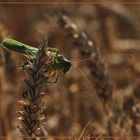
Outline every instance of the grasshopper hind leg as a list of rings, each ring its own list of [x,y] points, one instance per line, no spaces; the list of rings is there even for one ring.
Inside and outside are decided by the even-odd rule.
[[[49,77],[50,80],[51,78],[53,79],[47,82],[50,83],[56,83],[58,80],[59,75],[59,71],[55,71],[57,72],[52,72],[50,76]]]

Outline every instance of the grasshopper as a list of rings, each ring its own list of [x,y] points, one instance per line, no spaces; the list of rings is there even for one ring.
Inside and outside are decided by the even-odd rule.
[[[52,83],[56,83],[58,79],[59,75],[62,75],[69,71],[69,70],[71,66],[72,65],[70,61],[66,59],[63,55],[62,56],[56,48],[52,48],[46,47],[46,52],[47,56],[51,57],[50,58],[50,62],[48,70],[50,71],[50,79],[53,79],[49,81]],[[28,45],[27,45],[18,41],[17,41],[13,39],[7,38],[2,41],[1,46],[7,49],[15,52],[20,53],[30,60],[31,62],[36,58],[38,50],[39,49],[32,46]]]

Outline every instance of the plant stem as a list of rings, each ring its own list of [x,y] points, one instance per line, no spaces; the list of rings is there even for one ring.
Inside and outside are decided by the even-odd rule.
[[[23,81],[24,85],[24,89],[21,95],[21,100],[20,98],[19,102],[21,109],[18,113],[20,114],[20,115],[19,119],[21,123],[18,127],[23,136],[22,139],[24,140],[33,139],[27,137],[33,137],[40,136],[40,128],[42,124],[42,121],[46,119],[44,115],[43,114],[43,106],[44,104],[42,100],[45,94],[43,91],[46,86],[48,81],[48,77],[44,75],[48,72],[43,70],[47,67],[47,63],[46,63],[48,60],[45,49],[46,49],[46,46],[44,42],[43,45],[41,47],[38,51],[36,59],[31,62],[28,68],[25,69],[28,75],[28,79],[26,79]]]

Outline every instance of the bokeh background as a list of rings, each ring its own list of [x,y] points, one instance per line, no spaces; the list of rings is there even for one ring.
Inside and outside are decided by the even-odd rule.
[[[12,38],[33,46],[38,47],[46,34],[48,38],[48,43],[50,47],[58,48],[65,57],[72,61],[73,64],[71,70],[64,76],[60,77],[56,84],[48,84],[44,101],[47,107],[45,113],[47,116],[47,121],[43,128],[47,136],[69,136],[69,139],[77,139],[73,137],[91,136],[92,137],[97,136],[98,138],[103,140],[105,136],[121,136],[126,138],[111,138],[115,140],[121,139],[130,140],[133,138],[125,136],[140,136],[140,53],[140,4],[113,4],[103,3],[101,4],[80,4],[73,4],[33,5],[0,5],[0,41],[7,37]],[[17,130],[18,121],[17,116],[18,106],[17,102],[21,91],[22,82],[26,75],[23,71],[17,69],[16,66],[26,59],[20,55],[1,48],[0,51],[0,136],[6,137],[14,140],[20,134]],[[78,39],[74,39],[73,34],[60,23],[61,19],[64,15],[69,19],[68,22],[72,27],[79,30],[75,34],[85,33],[87,37],[85,41],[92,41],[93,47],[99,50],[100,55],[98,59],[90,55],[84,55],[81,51],[81,46],[83,47],[82,52],[86,51],[87,47],[83,42],[83,38],[78,38],[83,45],[76,44]],[[62,137],[58,139],[67,139]],[[53,140],[57,138],[49,138]]]

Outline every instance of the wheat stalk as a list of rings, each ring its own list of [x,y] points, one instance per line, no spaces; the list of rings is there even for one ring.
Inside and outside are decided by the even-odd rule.
[[[22,134],[24,140],[25,140],[29,139],[26,137],[35,137],[40,135],[40,130],[41,124],[42,122],[45,118],[43,114],[43,102],[42,100],[45,94],[43,91],[46,86],[48,81],[48,77],[44,75],[48,72],[43,70],[47,67],[47,64],[48,58],[45,50],[46,46],[44,42],[37,54],[37,56],[35,60],[33,60],[25,70],[28,75],[28,78],[23,81],[24,86],[24,90],[22,91],[21,98],[18,102],[19,102],[20,106],[21,107],[19,112],[20,118],[19,116],[20,124],[18,127],[20,131]]]
[[[108,101],[112,99],[112,84],[111,79],[109,75],[108,69],[106,64],[103,60],[101,55],[99,47],[97,47],[95,43],[91,40],[85,32],[80,30],[78,27],[68,16],[64,15],[61,15],[60,14],[58,23],[64,30],[67,34],[71,40],[74,46],[77,47],[81,57],[83,58],[83,61],[82,62],[86,61],[85,66],[87,66],[90,72],[91,77],[90,78],[92,82],[92,85],[94,88],[95,89],[94,94],[97,103],[99,104],[93,103],[93,113],[96,117],[99,122],[101,122],[102,126],[109,131],[110,131],[110,123],[109,123],[112,119],[112,117],[110,116],[112,110],[110,105],[109,104],[110,102]],[[111,135],[111,133],[109,132],[105,132],[108,133]]]
[[[66,32],[73,41],[73,45],[75,45],[78,49],[79,47],[79,51],[83,59],[84,57],[86,61],[87,60],[90,60],[86,62],[86,64],[89,69],[91,73],[93,82],[94,82],[96,91],[99,97],[105,101],[106,102],[108,101],[105,99],[110,99],[112,95],[112,85],[110,77],[108,71],[107,66],[103,60],[101,56],[100,51],[93,42],[87,35],[85,32],[81,31],[80,30],[78,27],[68,16],[64,15],[60,15],[59,18],[58,24],[59,22],[59,24]],[[91,58],[95,57],[94,58],[94,59]]]

